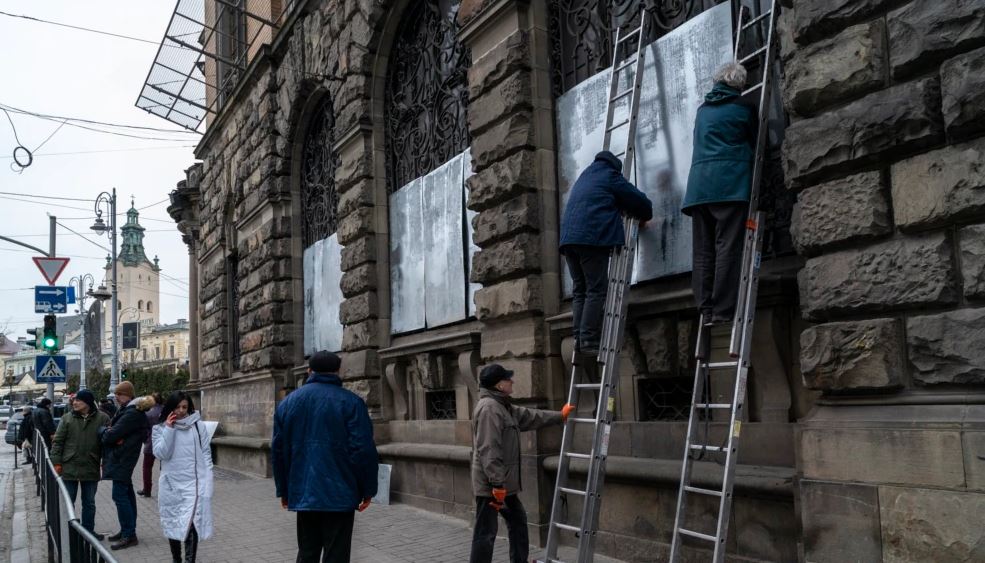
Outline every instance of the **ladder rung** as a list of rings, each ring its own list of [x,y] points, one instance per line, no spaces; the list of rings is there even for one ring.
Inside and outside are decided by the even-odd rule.
[[[769,45],[765,45],[754,51],[740,60],[740,64],[744,64],[748,61],[758,56],[763,53],[768,49]]]
[[[697,532],[682,528],[678,528],[678,533],[699,539],[700,539],[714,543],[717,543],[717,537]]]
[[[760,82],[743,91],[741,95],[744,96],[755,91],[760,89],[763,85],[763,82]]]
[[[739,363],[740,362],[730,361],[728,362],[714,362],[702,364],[708,369],[724,369],[738,367]]]
[[[581,490],[564,487],[559,487],[559,490],[565,493],[577,495],[582,496],[587,496],[587,492]]]
[[[697,408],[710,409],[730,409],[732,405],[727,403],[698,403],[694,406]]]
[[[575,384],[576,389],[601,389],[602,385],[601,383],[588,383],[586,384]]]
[[[770,16],[773,10],[767,10],[762,14],[754,18],[742,26],[743,31],[750,28],[765,18]]]
[[[616,124],[614,124],[607,129],[607,132],[610,132],[629,123],[631,119],[626,119]]]
[[[627,96],[631,94],[635,91],[635,88],[630,88],[618,94],[614,97],[610,99],[610,103],[616,102],[622,98]]]
[[[716,490],[706,489],[697,487],[689,486],[685,486],[684,489],[689,492],[694,493],[721,497],[723,492]]]
[[[579,527],[566,524],[558,522],[553,523],[557,528],[574,532],[579,533],[582,531]]]
[[[570,452],[566,452],[565,455],[571,458],[578,459],[584,459],[588,460],[592,458],[591,454],[586,454]]]
[[[620,37],[617,42],[617,45],[640,33],[643,27],[638,27]]]
[[[630,66],[636,65],[637,61],[635,58],[631,58],[626,62],[616,67],[614,71],[612,72],[619,72]]]
[[[718,446],[712,446],[696,444],[692,444],[688,447],[693,450],[711,451],[714,452],[716,451],[721,452],[726,451],[726,448]]]
[[[589,423],[593,424],[597,423],[595,418],[573,418],[570,420],[572,420],[577,423]]]

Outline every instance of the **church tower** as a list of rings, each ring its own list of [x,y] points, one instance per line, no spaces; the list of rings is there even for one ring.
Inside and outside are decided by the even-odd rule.
[[[121,244],[118,255],[118,277],[119,321],[121,325],[125,322],[141,322],[141,333],[145,334],[159,323],[159,275],[160,269],[156,255],[152,263],[146,256],[143,241],[145,229],[139,223],[139,214],[131,198],[131,207],[126,214],[126,223],[120,227]],[[107,301],[104,305],[104,311],[106,343],[104,349],[112,349],[111,324],[109,320],[111,313],[111,304]],[[107,256],[107,263],[105,267],[105,276],[108,281],[112,275],[111,257]]]

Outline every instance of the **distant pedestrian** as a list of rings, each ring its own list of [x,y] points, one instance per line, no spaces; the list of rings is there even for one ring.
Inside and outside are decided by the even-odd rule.
[[[149,430],[143,447],[142,476],[143,488],[135,494],[140,496],[151,497],[152,487],[152,473],[155,456],[153,452],[152,438],[152,434]],[[150,395],[154,401],[154,405],[146,412],[149,428],[153,427],[159,423],[163,404],[163,400],[160,393],[154,393]]]
[[[73,504],[81,487],[82,516],[81,521],[83,527],[100,540],[105,536],[94,532],[94,522],[96,507],[95,500],[100,474],[101,447],[98,432],[109,423],[109,417],[104,413],[97,410],[94,396],[88,389],[77,392],[71,403],[71,413],[63,415],[53,440],[50,459],[56,471],[62,478]]]
[[[517,495],[521,489],[520,432],[538,429],[545,426],[562,424],[574,409],[574,405],[565,404],[560,412],[526,408],[511,404],[510,396],[513,392],[513,372],[497,364],[490,364],[481,371],[479,378],[480,388],[473,418],[474,443],[471,470],[472,487],[476,498],[476,518],[471,549],[470,563],[488,563],[492,561],[495,541],[498,529],[498,516],[503,516],[508,530],[511,563],[524,563],[528,562],[529,542],[525,509]]]
[[[33,463],[33,446],[35,439],[34,435],[33,414],[33,408],[29,405],[25,405],[22,410],[23,416],[17,437],[25,453],[25,457],[28,463]]]
[[[652,218],[652,204],[648,197],[625,178],[622,172],[622,162],[610,151],[602,151],[597,154],[592,164],[584,170],[571,188],[561,221],[560,252],[564,256],[573,280],[572,301],[573,328],[576,350],[589,357],[598,355],[604,304],[607,292],[609,255],[612,249],[626,244],[622,214],[628,214],[644,223]]]
[[[331,352],[319,351],[309,358],[307,383],[286,397],[276,408],[271,449],[276,491],[283,508],[297,512],[298,563],[343,563],[350,561],[351,543],[355,510],[364,511],[377,491],[378,457],[367,407],[359,396],[343,388],[338,374],[341,364],[340,358]]]
[[[173,392],[160,410],[159,421],[152,429],[153,456],[161,460],[160,485],[158,498],[161,527],[169,542],[173,563],[195,563],[198,541],[211,537],[213,529],[211,506],[213,491],[213,467],[210,445],[210,435],[195,409],[191,397],[182,392]],[[182,559],[182,543],[184,543],[184,559]]]
[[[49,398],[44,398],[39,401],[37,406],[32,413],[32,421],[35,430],[40,433],[47,448],[51,449],[51,442],[56,429],[52,415],[50,410],[52,402]]]
[[[137,504],[131,477],[149,426],[144,412],[151,407],[152,400],[134,401],[134,386],[126,380],[117,384],[114,391],[119,408],[111,421],[110,427],[102,431],[101,442],[104,449],[104,468],[103,479],[112,480],[112,498],[116,505],[120,531],[107,539],[116,542],[110,546],[116,551],[139,544],[136,534]]]
[[[113,401],[114,397],[112,396],[105,398],[100,401],[99,406],[99,410],[105,413],[112,419],[113,416],[115,416],[117,409],[115,404]]]
[[[713,77],[714,85],[698,109],[694,127],[692,160],[682,212],[692,218],[693,260],[692,286],[697,307],[707,322],[724,323],[732,321],[737,302],[745,229],[752,182],[753,161],[758,129],[758,110],[754,104],[743,100],[742,93],[747,77],[747,70],[737,62],[731,62],[720,68]]]

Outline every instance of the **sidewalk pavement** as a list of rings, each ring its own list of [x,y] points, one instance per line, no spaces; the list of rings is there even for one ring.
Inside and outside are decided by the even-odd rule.
[[[272,480],[255,477],[216,467],[215,472],[215,491],[213,503],[214,537],[200,542],[197,560],[210,563],[271,562],[294,562],[297,554],[295,515],[280,508]],[[431,563],[468,562],[471,538],[471,524],[460,519],[429,512],[401,504],[383,506],[373,504],[365,512],[356,514],[352,558],[353,562],[380,563],[414,562]],[[157,466],[155,462],[153,498],[137,497],[138,510],[137,533],[139,545],[113,553],[121,563],[145,563],[169,561],[170,553],[167,539],[162,535],[157,509]],[[99,483],[95,531],[110,535],[119,529],[109,481]],[[508,562],[508,543],[503,536],[497,540],[494,562]],[[38,501],[32,486],[25,493],[35,522],[41,521]],[[139,461],[134,474],[134,486],[138,491],[142,485]],[[540,556],[542,551],[531,545],[531,557]],[[596,562],[619,563],[614,560],[597,556]],[[560,555],[570,557],[574,551],[565,549]],[[76,511],[80,513],[81,506],[77,500]],[[30,476],[30,468],[23,474]]]
[[[18,459],[18,468],[14,470],[14,447],[3,444],[0,448],[0,561],[14,563],[33,563],[47,560],[46,539],[40,502],[35,493],[35,483],[33,473],[29,464],[23,466],[23,452]]]

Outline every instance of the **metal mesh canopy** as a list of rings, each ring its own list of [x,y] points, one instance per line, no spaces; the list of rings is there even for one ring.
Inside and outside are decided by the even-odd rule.
[[[235,88],[242,73],[261,44],[270,42],[286,14],[297,4],[296,0],[178,0],[167,29],[135,106],[190,130],[198,130],[205,118],[214,117]]]

